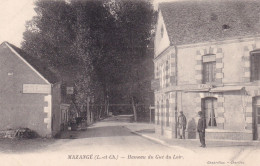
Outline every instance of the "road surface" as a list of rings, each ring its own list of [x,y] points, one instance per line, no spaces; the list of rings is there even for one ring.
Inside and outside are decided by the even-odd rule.
[[[205,148],[190,149],[186,147],[178,147],[178,145],[172,147],[168,147],[158,143],[149,140],[132,133],[128,128],[128,126],[136,124],[132,123],[128,123],[126,119],[118,117],[113,117],[97,123],[90,127],[84,131],[77,131],[64,133],[61,139],[45,139],[23,140],[1,140],[0,145],[0,153],[1,165],[17,165],[21,166],[36,165],[64,165],[134,165],[158,165],[162,166],[167,165],[175,165],[179,166],[186,165],[213,166],[217,165],[226,166],[232,166],[239,165],[243,166],[251,164],[250,153],[254,152],[253,154],[259,153],[258,148],[231,147]]]

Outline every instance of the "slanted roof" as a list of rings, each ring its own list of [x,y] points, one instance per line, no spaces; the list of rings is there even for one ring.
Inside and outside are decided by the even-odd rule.
[[[14,45],[7,42],[3,42],[9,46],[20,56],[34,69],[35,69],[37,73],[50,83],[55,83],[59,81],[59,80],[55,73],[51,71],[49,67],[43,62],[41,60],[27,54],[26,52],[19,48],[15,46]]]
[[[260,1],[256,0],[210,0],[192,1],[179,1],[163,3],[159,4],[159,9],[162,13],[170,40],[171,44],[178,45],[212,41],[221,40],[246,36],[252,36],[260,34]]]

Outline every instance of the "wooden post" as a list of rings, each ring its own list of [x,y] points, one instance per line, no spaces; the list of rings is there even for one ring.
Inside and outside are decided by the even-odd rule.
[[[89,101],[90,103],[90,99],[88,96],[87,101],[87,123],[88,125],[91,124],[90,113],[90,106]]]

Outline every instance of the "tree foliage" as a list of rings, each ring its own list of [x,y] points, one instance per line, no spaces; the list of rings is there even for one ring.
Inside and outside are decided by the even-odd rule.
[[[89,97],[95,97],[95,101],[100,103],[109,98],[111,103],[131,103],[135,109],[136,104],[152,104],[152,94],[149,88],[153,71],[152,66],[152,53],[148,51],[148,46],[151,41],[155,15],[152,6],[148,1],[122,0],[75,0],[68,3],[62,0],[53,0],[51,1],[41,0],[36,1],[36,8],[37,16],[27,23],[22,46],[29,54],[42,59],[52,67],[56,69],[62,80],[71,80],[76,87],[75,102],[79,107],[85,104]]]

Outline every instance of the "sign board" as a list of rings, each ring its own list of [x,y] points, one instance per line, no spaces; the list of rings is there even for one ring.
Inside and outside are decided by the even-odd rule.
[[[60,107],[61,110],[65,110],[69,108],[70,106],[70,104],[61,104]]]
[[[150,106],[149,109],[155,109],[155,107],[154,106]]]
[[[187,84],[187,85],[171,86],[166,89],[166,91],[181,91],[196,90],[205,90],[209,89],[208,90],[214,86],[207,84]]]
[[[203,56],[203,62],[211,62],[216,61],[216,55],[207,55]]]
[[[198,86],[198,90],[199,89],[212,88],[212,85],[206,84],[199,84]]]
[[[23,84],[23,93],[27,93],[38,94],[50,94],[51,92],[51,85],[39,84]]]
[[[159,79],[155,79],[151,81],[151,90],[158,90],[160,87],[160,83]]]
[[[74,94],[74,88],[72,87],[66,87],[66,94]]]

